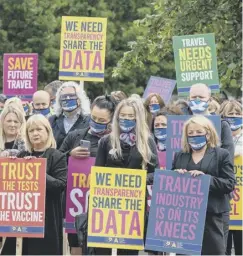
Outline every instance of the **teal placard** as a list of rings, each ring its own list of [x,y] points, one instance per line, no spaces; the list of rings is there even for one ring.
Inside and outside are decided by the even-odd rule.
[[[198,83],[203,83],[209,86],[214,94],[215,93],[219,92],[219,80],[217,66],[217,61],[215,41],[215,37],[213,33],[208,34],[198,34],[194,35],[174,36],[173,39],[173,44],[175,64],[176,71],[177,85],[178,95],[183,96],[188,96],[191,85]]]

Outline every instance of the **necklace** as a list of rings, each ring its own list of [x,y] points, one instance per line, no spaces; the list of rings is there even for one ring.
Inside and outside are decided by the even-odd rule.
[[[45,154],[47,150],[47,149],[40,155],[35,157],[39,158],[43,157]],[[32,151],[31,156],[33,156],[33,152],[39,152],[37,151]]]

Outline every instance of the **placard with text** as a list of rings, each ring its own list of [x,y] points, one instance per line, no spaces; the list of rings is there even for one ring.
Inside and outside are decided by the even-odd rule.
[[[3,68],[3,93],[8,96],[30,96],[34,94],[37,90],[37,86],[38,64],[38,54],[32,53],[4,53]]]
[[[219,81],[217,65],[217,60],[215,40],[215,36],[212,32],[208,34],[197,34],[193,35],[173,36],[173,44],[174,56],[176,72],[177,91],[179,96],[188,96],[191,85],[198,83],[204,83],[210,87],[213,93],[219,93]]]
[[[201,253],[207,206],[210,181],[210,175],[202,175],[197,177],[193,177],[188,173],[183,175],[173,171],[166,171],[156,170],[155,174],[150,211],[149,216],[145,248],[148,250],[191,255],[200,254]]]
[[[59,80],[66,80],[91,81],[103,82],[104,80],[105,61],[106,43],[106,38],[107,18],[86,17],[62,16],[61,37],[60,53],[59,74]]]
[[[88,247],[113,248],[121,249],[142,250],[144,249],[144,243],[143,239],[144,235],[144,219],[145,205],[146,183],[146,170],[125,169],[101,167],[92,167],[91,174],[91,179],[88,222]]]
[[[46,184],[46,159],[40,159],[42,158],[28,160],[22,159],[16,159],[2,158],[0,162],[0,236],[5,237],[23,237],[44,238],[45,219],[45,206]]]

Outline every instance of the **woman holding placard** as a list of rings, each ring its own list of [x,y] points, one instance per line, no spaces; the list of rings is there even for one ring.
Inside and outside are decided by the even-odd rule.
[[[26,123],[24,114],[20,111],[18,107],[13,104],[11,104],[13,105],[5,106],[1,114],[0,137],[0,157],[4,157],[15,156],[21,151],[25,149],[25,131]]]
[[[222,118],[228,122],[229,122],[232,133],[234,143],[235,147],[235,157],[239,156],[243,154],[242,150],[243,144],[243,111],[242,106],[239,102],[235,100],[231,100],[224,103],[223,108],[222,106],[221,112]],[[236,255],[242,255],[242,230],[230,230],[229,232],[226,253],[227,255],[231,255],[232,245],[232,239],[234,243],[235,256]]]
[[[217,133],[211,121],[202,115],[190,118],[184,125],[182,139],[182,151],[175,154],[172,169],[182,174],[189,172],[194,177],[201,175],[207,174],[211,176],[211,180],[209,190],[208,204],[207,209],[202,248],[202,255],[224,255],[225,251],[223,215],[224,212],[230,211],[229,195],[234,189],[235,183],[235,179],[233,167],[229,152],[226,150],[218,147],[219,141]]]
[[[96,98],[92,104],[91,109],[91,116],[88,128],[83,129],[79,129],[75,131],[69,133],[62,144],[59,150],[67,154],[67,156],[71,156],[75,158],[82,159],[90,156],[92,157],[96,157],[98,146],[99,140],[103,137],[111,132],[111,124],[116,105],[116,100],[111,96],[100,96]],[[81,249],[79,246],[77,236],[76,234],[68,234],[68,240],[72,255],[77,253],[82,254]],[[79,163],[82,164],[82,162]]]
[[[47,158],[46,177],[46,194],[45,217],[45,231],[44,238],[23,238],[23,255],[58,255],[62,254],[62,238],[63,234],[62,225],[63,227],[62,214],[61,195],[66,186],[67,166],[66,155],[55,149],[56,144],[49,121],[42,115],[38,114],[39,115],[34,115],[29,118],[26,125],[26,141],[27,151],[22,151],[17,157],[28,159],[35,158]],[[2,251],[2,255],[9,254],[16,254],[16,238],[7,238]]]
[[[138,169],[146,169],[148,174],[148,183],[155,169],[159,167],[158,162],[157,149],[146,123],[145,112],[142,101],[139,99],[133,98],[129,98],[119,103],[116,109],[113,120],[111,134],[100,139],[95,165],[100,166],[117,168]],[[118,254],[127,255],[137,255],[139,251],[131,250],[127,250],[118,250]],[[107,255],[111,254],[111,249],[101,248],[96,248],[96,254],[103,254]]]

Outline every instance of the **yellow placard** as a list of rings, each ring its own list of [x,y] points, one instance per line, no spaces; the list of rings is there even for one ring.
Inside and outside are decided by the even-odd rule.
[[[242,156],[239,156],[234,159],[234,170],[236,178],[237,185],[236,185],[232,195],[231,205],[230,220],[230,230],[243,230],[242,223],[242,200],[243,194],[242,196],[243,189],[242,191],[243,179],[243,161]]]
[[[101,167],[92,167],[91,174],[90,194],[89,203],[88,232],[88,247],[113,248],[121,249],[144,250],[144,219],[145,205],[146,183],[146,171],[144,170],[125,169]]]
[[[105,60],[106,42],[107,18],[85,17],[62,16],[60,52],[59,75],[59,80],[95,81],[102,82],[104,81]]]

